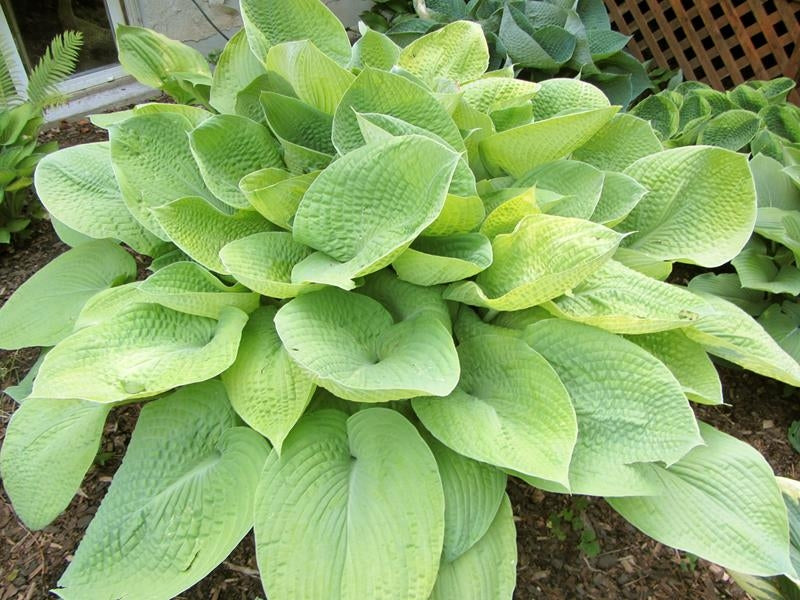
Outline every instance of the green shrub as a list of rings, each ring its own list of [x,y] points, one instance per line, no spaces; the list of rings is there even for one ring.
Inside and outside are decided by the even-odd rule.
[[[153,103],[94,119],[109,129],[110,141],[65,149],[47,157],[36,171],[36,187],[49,211],[71,228],[97,240],[75,247],[32,276],[0,310],[0,347],[46,347],[45,357],[14,393],[22,401],[9,425],[0,458],[5,487],[21,519],[33,529],[46,526],[67,506],[91,464],[109,411],[128,402],[145,402],[126,456],[56,591],[63,598],[171,598],[207,575],[254,526],[259,568],[269,599],[511,599],[516,562],[515,531],[505,485],[508,473],[550,492],[606,496],[614,509],[650,536],[745,574],[797,576],[790,559],[788,515],[771,468],[753,448],[696,420],[689,401],[719,405],[722,388],[707,352],[791,384],[800,385],[800,367],[746,314],[728,302],[654,279],[678,260],[714,267],[736,255],[751,234],[757,203],[745,157],[721,148],[693,147],[665,151],[647,122],[619,112],[597,88],[574,79],[532,83],[486,72],[490,55],[479,25],[457,21],[400,50],[383,35],[370,31],[351,49],[344,28],[318,0],[243,0],[244,31],[230,39],[214,72],[205,108]],[[137,77],[185,93],[188,87],[176,82],[196,60],[191,51],[146,30],[133,30],[120,58]],[[136,264],[117,241],[153,258],[148,279],[135,282]]]
[[[800,268],[800,126],[800,108],[788,102],[786,97],[796,84],[786,77],[769,81],[755,81],[740,85],[726,93],[714,90],[705,84],[688,82],[646,99],[632,109],[631,113],[649,120],[669,148],[697,144],[707,144],[749,154],[750,166],[756,185],[758,208],[753,237],[732,263],[735,273],[703,274],[694,279],[689,286],[728,298],[755,317],[789,354],[800,361]]]
[[[13,234],[18,234],[27,228],[32,218],[42,218],[41,206],[29,202],[29,192],[35,167],[45,155],[57,149],[57,142],[39,144],[37,140],[40,128],[44,121],[43,112],[46,108],[63,102],[65,98],[56,88],[56,84],[68,77],[75,68],[82,40],[81,33],[68,31],[53,40],[30,75],[25,96],[19,96],[15,83],[16,74],[10,58],[10,51],[6,50],[0,53],[0,245],[9,243]]]
[[[602,89],[614,103],[626,106],[648,89],[656,91],[674,74],[657,68],[648,72],[649,63],[643,64],[623,50],[631,38],[611,29],[610,21],[602,0],[554,0],[532,1],[483,0],[467,2],[463,0],[428,0],[424,2],[405,0],[376,0],[372,9],[360,15],[367,26],[386,34],[395,42],[402,46],[453,21],[469,19],[479,23],[485,33],[490,51],[489,69],[514,68],[521,78],[536,81],[552,77],[578,77]]]

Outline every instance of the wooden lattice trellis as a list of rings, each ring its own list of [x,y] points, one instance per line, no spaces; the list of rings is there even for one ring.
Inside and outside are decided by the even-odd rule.
[[[667,68],[681,67],[686,78],[704,81],[720,90],[729,89],[742,82],[754,79],[768,79],[784,75],[796,81],[800,78],[800,1],[791,0],[604,0],[616,29],[634,38],[628,48],[640,59],[652,59],[660,66]],[[794,90],[790,98],[800,105],[800,91]]]

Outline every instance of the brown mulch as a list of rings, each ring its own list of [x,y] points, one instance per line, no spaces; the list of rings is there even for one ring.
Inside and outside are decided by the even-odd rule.
[[[581,500],[542,492],[511,478],[507,489],[513,505],[518,534],[518,579],[515,600],[546,599],[691,599],[747,598],[721,568],[664,546],[637,532],[600,499]],[[138,406],[127,406],[113,411],[107,424],[99,461],[90,471],[68,510],[43,531],[30,532],[17,520],[5,494],[0,494],[0,600],[35,600],[52,597],[48,593],[68,563],[123,456],[138,414]],[[800,395],[782,384],[739,370],[721,369],[729,407],[695,407],[698,417],[751,444],[764,454],[778,475],[800,478],[800,457],[788,443],[787,430],[793,420],[800,420]],[[227,560],[205,579],[179,597],[189,600],[252,600],[265,597],[257,575],[252,535],[248,535]],[[16,248],[0,250],[0,299],[1,303],[33,272],[66,249],[43,221],[29,239]],[[0,390],[19,381],[37,356],[34,350],[0,353]],[[104,133],[84,121],[62,125],[43,136],[58,140],[62,146],[104,139]],[[594,530],[600,552],[591,558],[580,549],[580,530]],[[0,439],[14,407],[12,399],[0,394]],[[563,517],[572,512],[574,527]]]

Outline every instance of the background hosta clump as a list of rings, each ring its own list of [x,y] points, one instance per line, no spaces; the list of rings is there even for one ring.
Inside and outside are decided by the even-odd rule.
[[[755,189],[745,156],[705,145],[665,150],[648,122],[620,112],[597,87],[568,78],[532,83],[489,71],[489,50],[478,24],[457,21],[400,49],[374,30],[351,48],[341,23],[317,0],[243,1],[244,30],[230,40],[213,75],[204,75],[194,51],[144,29],[119,31],[120,59],[137,78],[204,105],[148,104],[94,119],[109,130],[110,141],[64,149],[43,161],[36,174],[36,189],[55,218],[92,240],[74,248],[33,276],[0,310],[0,347],[42,346],[43,357],[16,394],[19,400],[0,457],[4,484],[20,517],[33,529],[46,526],[67,506],[90,465],[108,413],[121,404],[146,401],[122,465],[58,586],[61,598],[171,598],[203,577],[254,527],[259,568],[269,599],[510,599],[515,585],[516,536],[505,484],[509,474],[550,492],[601,495],[630,522],[659,541],[712,560],[747,577],[795,577],[786,504],[770,467],[754,449],[696,420],[690,403],[721,404],[721,387],[709,353],[792,385],[800,385],[800,368],[749,315],[724,299],[662,282],[675,260],[715,268],[737,255],[750,237],[757,212]],[[149,277],[137,282],[135,261],[119,243],[152,258]]]
[[[648,98],[633,108],[631,113],[649,120],[667,145],[673,147],[702,143],[749,153],[751,171],[756,185],[758,209],[753,238],[731,262],[736,273],[703,274],[693,280],[690,287],[727,298],[758,319],[762,325],[795,360],[800,360],[800,304],[797,299],[800,294],[800,135],[800,109],[785,99],[796,84],[786,77],[769,81],[756,81],[740,85],[725,94],[698,82],[685,82],[670,90]]]
[[[577,77],[601,88],[614,103],[625,106],[648,89],[658,91],[660,82],[668,80],[672,74],[659,68],[651,69],[649,63],[641,63],[624,49],[630,38],[612,29],[603,0],[547,0],[537,1],[511,0],[485,0],[468,2],[464,0],[375,0],[373,8],[360,16],[370,28],[385,33],[392,41],[404,47],[421,36],[432,32],[451,22],[469,19],[480,24],[486,36],[490,54],[489,69],[512,68],[523,78],[538,81],[546,77]]]

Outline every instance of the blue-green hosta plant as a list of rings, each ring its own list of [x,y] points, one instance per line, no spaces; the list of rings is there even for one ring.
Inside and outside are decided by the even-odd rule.
[[[486,36],[490,52],[490,68],[495,69],[512,64],[522,78],[537,81],[546,77],[577,77],[601,88],[614,102],[625,106],[648,89],[659,90],[657,81],[670,75],[658,69],[648,74],[648,64],[640,62],[623,49],[631,38],[612,29],[603,0],[416,0],[376,0],[372,10],[360,15],[367,25],[382,32],[402,46],[453,21],[469,19],[480,24]]]
[[[716,267],[737,254],[750,236],[757,211],[753,182],[744,156],[706,145],[665,151],[649,124],[612,106],[600,90],[576,79],[536,84],[488,71],[489,51],[478,24],[457,21],[400,49],[378,32],[369,32],[352,47],[342,26],[318,0],[243,0],[244,30],[230,40],[213,75],[208,107],[153,103],[94,119],[108,128],[111,141],[64,149],[41,162],[35,184],[47,208],[69,228],[89,238],[34,274],[0,310],[0,347],[42,346],[43,359],[13,392],[19,400],[0,455],[4,485],[20,517],[32,529],[46,526],[67,506],[94,458],[108,413],[126,402],[144,404],[124,460],[56,591],[63,599],[171,598],[204,577],[254,528],[259,569],[269,600],[510,600],[515,584],[515,530],[504,484],[509,474],[549,492],[600,495],[633,524],[656,539],[747,575],[794,577],[786,507],[770,467],[753,448],[695,419],[691,403],[720,404],[722,391],[709,352],[792,385],[800,385],[800,367],[746,313],[727,301],[662,282],[674,260]],[[180,61],[165,66],[160,37],[139,29],[138,62],[122,55],[135,76],[181,69]],[[152,258],[149,278],[136,281],[136,264],[125,246]]]
[[[788,77],[773,80],[748,82],[724,94],[698,82],[685,82],[671,90],[650,97],[633,108],[631,113],[650,120],[670,148],[700,143],[748,153],[757,192],[758,211],[753,237],[741,253],[731,261],[736,273],[702,274],[690,286],[730,298],[756,318],[790,355],[800,360],[800,228],[800,108],[787,101],[787,96],[796,85]]]

